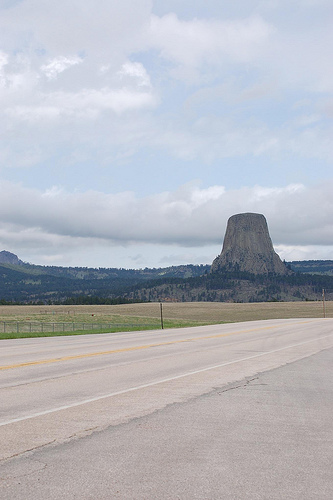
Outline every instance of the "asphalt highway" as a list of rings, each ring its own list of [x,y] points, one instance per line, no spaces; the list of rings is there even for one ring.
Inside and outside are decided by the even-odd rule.
[[[255,380],[281,370],[284,385],[273,380],[281,402],[288,388],[289,396],[301,394],[305,384],[292,387],[300,372],[311,381],[317,378],[317,393],[326,385],[319,376],[326,380],[327,368],[332,366],[333,319],[295,319],[265,321],[158,331],[29,339],[6,340],[0,342],[0,457],[1,461],[0,486],[1,498],[171,498],[290,498],[286,496],[267,495],[267,477],[262,476],[260,489],[251,496],[240,496],[235,485],[234,470],[228,474],[225,456],[221,457],[222,440],[236,462],[240,453],[239,468],[247,455],[250,461],[262,462],[261,453],[267,454],[267,446],[271,446],[279,458],[279,432],[289,429],[285,405],[280,417],[265,433],[276,437],[262,449],[243,448],[232,452],[232,443],[225,439],[226,434],[236,431],[225,410],[214,403],[219,394],[229,395],[235,392],[235,399],[228,402],[246,442],[253,442],[254,428],[240,425],[252,411],[256,416],[255,422],[262,420],[263,431],[267,421],[258,409],[258,402],[241,389],[257,387]],[[324,419],[327,403],[316,395],[304,393],[304,401],[312,405],[311,397],[316,401],[317,419]],[[154,443],[139,442],[138,430],[147,428],[154,427]],[[321,476],[321,496],[299,496],[299,498],[331,498],[332,490]],[[302,404],[294,407],[298,424],[305,429],[307,425]],[[256,491],[252,472],[244,469],[242,481]],[[308,368],[309,359],[320,359],[325,356],[313,374]],[[311,438],[323,445],[324,436],[311,427]],[[289,377],[285,374],[300,362],[301,369]],[[176,465],[180,460],[185,475],[181,480]],[[224,467],[223,485],[217,473],[220,465]],[[275,414],[282,409],[273,400],[271,406]],[[245,399],[242,413],[242,398],[236,395],[243,393]],[[96,467],[103,454],[103,466]],[[99,476],[101,469],[105,474],[103,481]],[[281,441],[285,446],[287,434]],[[323,450],[323,461],[328,460]],[[185,477],[193,477],[189,483]]]

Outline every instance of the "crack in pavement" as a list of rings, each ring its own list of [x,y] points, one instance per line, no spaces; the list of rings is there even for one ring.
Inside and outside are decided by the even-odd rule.
[[[55,439],[51,441],[35,447],[29,449],[22,452],[19,452],[3,459],[0,459],[0,463],[5,464],[6,462],[11,460],[33,452],[37,450],[53,444],[57,442],[57,439]],[[2,480],[1,476],[0,479],[1,480]]]
[[[236,385],[232,384],[231,386],[227,386],[224,390],[219,389],[217,392],[217,394],[221,395],[222,394],[229,391],[242,388],[246,388],[252,381],[260,379],[258,378],[260,377],[255,377],[253,378],[245,380],[242,384]],[[257,385],[267,385],[265,384],[254,384]]]

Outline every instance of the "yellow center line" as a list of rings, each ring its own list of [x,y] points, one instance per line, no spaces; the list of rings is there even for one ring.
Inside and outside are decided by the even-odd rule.
[[[20,363],[10,365],[0,366],[0,371],[5,370],[30,366],[54,363],[64,361],[87,358],[97,356],[114,354],[139,350],[148,349],[153,347],[157,347],[182,343],[199,340],[213,339],[231,336],[237,334],[248,333],[261,330],[277,329],[280,325],[275,326],[268,326],[259,328],[255,328],[227,333],[198,337],[189,338],[165,342],[156,343],[138,346],[135,346],[112,350],[88,353],[47,359]],[[304,321],[296,324],[308,323],[308,321]]]

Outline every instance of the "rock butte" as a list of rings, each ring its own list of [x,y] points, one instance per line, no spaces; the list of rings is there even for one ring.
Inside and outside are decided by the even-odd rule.
[[[266,219],[262,214],[251,213],[235,214],[229,218],[221,254],[212,262],[211,272],[232,271],[240,271],[249,272],[253,274],[264,274],[273,273],[281,275],[292,274],[274,250],[270,236]]]
[[[22,265],[23,263],[16,255],[10,252],[3,250],[4,251],[0,251],[0,264],[7,264],[18,265]]]

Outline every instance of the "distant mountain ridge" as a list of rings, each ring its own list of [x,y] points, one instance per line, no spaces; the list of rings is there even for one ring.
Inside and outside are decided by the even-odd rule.
[[[162,268],[129,269],[45,266],[27,264],[10,252],[2,251],[0,255],[0,304],[8,302],[37,303],[91,303],[110,303],[121,296],[124,300],[147,301],[171,300],[182,301],[240,301],[238,302],[277,300],[320,300],[321,292],[324,287],[327,292],[327,300],[333,299],[333,261],[293,261],[285,264],[295,272],[294,276],[281,276],[257,275],[241,271],[223,272],[216,276],[210,272],[211,265],[185,265]]]
[[[288,263],[291,268],[296,272],[312,274],[333,275],[333,260],[308,260],[304,261],[293,261]]]
[[[170,278],[179,279],[201,276],[209,271],[210,265],[191,265],[171,266],[166,268],[140,269],[97,268],[79,267],[44,266],[25,263],[10,252],[4,251],[0,253],[2,257],[0,264],[0,302],[39,302],[62,303],[72,297],[97,297],[109,300],[124,295],[135,286],[144,281],[151,281]]]
[[[93,278],[97,278],[101,279],[112,276],[119,277],[138,275],[144,276],[148,279],[155,277],[180,277],[185,278],[199,276],[212,268],[209,264],[202,264],[198,265],[190,264],[174,266],[163,268],[123,269],[125,268],[102,268],[56,266],[51,266],[31,264],[23,261],[15,254],[8,251],[4,250],[0,252],[0,264],[8,264],[16,266],[22,266],[36,273],[48,274],[56,276],[63,276],[80,279]],[[306,260],[302,261],[283,261],[287,266],[296,272],[312,274],[322,274],[333,275],[333,260]]]

